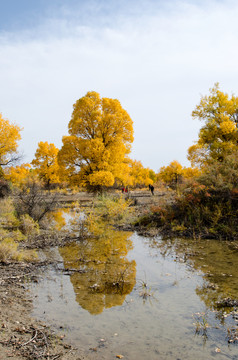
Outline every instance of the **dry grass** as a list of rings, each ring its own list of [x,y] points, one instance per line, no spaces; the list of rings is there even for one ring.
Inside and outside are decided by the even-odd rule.
[[[6,262],[10,260],[19,261],[33,261],[37,259],[37,255],[35,251],[31,250],[20,250],[18,249],[19,245],[12,239],[10,238],[6,238],[0,242],[0,261],[5,263]]]

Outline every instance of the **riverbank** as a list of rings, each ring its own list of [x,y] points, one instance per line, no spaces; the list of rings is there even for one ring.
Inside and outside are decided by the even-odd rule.
[[[39,282],[43,273],[50,263],[50,259],[42,261],[22,262],[8,261],[0,263],[0,359],[4,360],[8,358],[20,360],[25,359],[62,359],[66,360],[75,359],[81,360],[86,358],[80,352],[64,342],[64,335],[53,333],[51,329],[46,324],[42,323],[31,317],[32,309],[32,299],[27,290],[27,285],[31,282]],[[20,243],[21,248],[28,248],[34,249],[38,252],[54,246],[62,246],[65,242],[70,240],[65,234],[42,232],[29,242]],[[94,200],[94,195],[82,192],[78,193],[69,193],[57,193],[57,208],[65,208],[76,202],[81,208],[91,206]],[[150,206],[158,200],[163,194],[159,193],[153,197],[148,191],[140,192],[130,192],[129,197],[139,213],[141,208],[146,206]],[[113,194],[121,197],[120,192]],[[46,200],[51,201],[50,197]],[[52,197],[56,195],[53,192]]]
[[[27,359],[32,360],[41,358],[42,359],[80,360],[86,358],[79,354],[79,351],[70,345],[65,343],[63,333],[60,335],[55,333],[45,324],[31,317],[32,307],[32,299],[27,290],[27,283],[40,281],[41,274],[48,265],[48,261],[33,263],[25,263],[9,262],[0,264],[0,359],[4,360],[9,358],[15,360],[20,360]]]
[[[31,318],[33,307],[32,299],[27,289],[29,283],[37,283],[41,281],[42,276],[49,265],[54,265],[55,260],[45,259],[40,256],[40,260],[28,263],[9,261],[0,264],[0,309],[1,313],[0,318],[0,360],[4,360],[8,358],[21,360],[26,359],[30,360],[39,359],[48,359],[79,360],[88,358],[88,353],[86,357],[82,351],[71,346],[64,340],[63,325],[59,333],[54,333],[46,324]],[[137,217],[149,215],[152,208],[173,201],[173,193],[156,191],[154,197],[147,191],[135,191],[129,193],[131,204]],[[28,243],[22,243],[20,247],[35,249],[39,252],[56,246],[63,246],[66,242],[76,240],[73,238],[71,239],[64,234],[56,233],[43,232]],[[79,208],[90,206],[94,200],[93,195],[85,193],[79,193],[75,194],[60,194],[57,200],[58,208],[77,202]],[[150,225],[148,226],[135,227],[131,226],[119,226],[123,230],[135,230],[142,235],[157,236],[159,229]],[[119,197],[121,193],[112,193]],[[237,301],[237,298],[232,298],[231,301]]]

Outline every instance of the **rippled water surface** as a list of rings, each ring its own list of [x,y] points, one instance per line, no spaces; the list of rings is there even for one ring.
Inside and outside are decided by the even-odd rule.
[[[92,359],[114,359],[119,353],[129,360],[154,359],[238,359],[238,345],[227,340],[233,341],[238,322],[238,316],[233,309],[217,308],[217,302],[228,296],[234,299],[238,299],[238,250],[235,244],[230,245],[217,241],[199,241],[178,239],[174,240],[148,239],[132,233],[113,231],[100,240],[88,240],[71,244],[59,249],[52,249],[52,253],[59,261],[58,269],[50,268],[40,283],[31,285],[31,291],[34,296],[34,316],[44,320],[58,331],[66,335],[66,339],[88,353]]]

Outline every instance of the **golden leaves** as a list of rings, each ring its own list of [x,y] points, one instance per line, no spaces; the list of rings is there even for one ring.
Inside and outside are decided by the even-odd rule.
[[[178,161],[174,160],[169,165],[165,167],[165,166],[161,167],[158,174],[158,179],[162,180],[163,182],[167,184],[174,185],[178,183],[182,178],[186,179],[190,179],[195,177],[199,175],[201,173],[200,172],[199,168],[195,167],[182,167],[182,166]]]
[[[76,101],[69,125],[69,132],[70,136],[63,136],[63,145],[58,155],[59,163],[64,165],[67,169],[69,177],[75,180],[76,176],[81,183],[89,187],[112,186],[116,177],[121,179],[126,175],[122,173],[121,168],[129,170],[125,163],[125,159],[130,150],[130,145],[133,140],[133,123],[129,115],[122,107],[119,101],[115,99],[101,98],[99,94],[95,92],[88,92],[85,96]]]
[[[166,183],[168,183],[177,182],[179,177],[182,175],[183,168],[181,164],[178,161],[174,160],[167,166],[161,167],[158,175],[159,179],[160,179]]]
[[[221,161],[228,155],[235,151],[238,147],[237,145],[238,141],[237,125],[238,103],[238,98],[233,95],[229,98],[228,94],[224,93],[219,90],[219,85],[217,82],[210,91],[210,96],[203,96],[193,112],[192,115],[195,119],[203,120],[206,124],[200,129],[198,141],[192,146],[189,149],[188,159],[194,164],[198,164],[202,166],[206,165],[211,159]]]
[[[112,186],[114,183],[114,177],[112,173],[108,171],[96,171],[98,172],[94,172],[88,176],[88,180],[90,184],[90,185],[99,186]]]
[[[47,186],[48,186],[53,183],[59,183],[60,168],[58,164],[57,156],[58,154],[58,150],[53,143],[43,142],[39,142],[38,147],[35,154],[35,159],[33,159],[32,164],[35,168],[37,173],[38,174],[40,179],[42,179]]]
[[[20,134],[21,128],[15,124],[11,124],[7,119],[3,119],[1,112],[0,114],[0,164],[4,165],[10,161],[11,155],[17,151],[18,144],[17,143],[21,138]]]
[[[126,182],[124,182],[125,185],[129,185],[134,187],[142,185],[148,186],[148,185],[153,183],[153,181],[150,176],[151,176],[151,169],[147,168],[144,168],[141,162],[136,160],[132,160],[130,159],[128,160],[129,166],[129,176]]]
[[[230,134],[234,132],[235,130],[236,132],[236,124],[232,121],[230,120],[226,120],[228,121],[225,121],[220,124],[220,128],[223,134]]]
[[[23,165],[12,167],[11,167],[5,170],[5,177],[6,179],[11,181],[14,185],[16,185],[20,186],[24,184],[27,179],[30,175],[31,165],[29,164],[21,164]]]

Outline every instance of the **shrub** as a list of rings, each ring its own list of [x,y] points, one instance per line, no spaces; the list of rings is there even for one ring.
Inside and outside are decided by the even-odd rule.
[[[3,198],[5,199],[0,199],[0,226],[4,227],[9,229],[17,227],[19,225],[19,221],[16,216],[15,207],[14,209],[13,201],[9,198]]]
[[[20,217],[20,226],[23,234],[27,236],[28,238],[36,235],[39,234],[39,224],[31,218],[28,214],[25,214]]]
[[[99,237],[104,236],[106,231],[111,229],[112,226],[123,225],[131,221],[132,219],[133,208],[130,206],[131,202],[122,197],[113,197],[109,195],[101,195],[97,197],[97,198],[92,207],[86,213],[78,207],[74,209],[73,214],[71,211],[71,218],[69,222],[72,231],[80,237],[83,237],[91,235],[95,237]]]
[[[18,244],[13,241],[14,240],[10,238],[6,238],[0,242],[0,260],[3,262],[5,262],[10,259],[19,260],[20,257],[18,251],[17,253]]]
[[[37,256],[35,251],[25,250],[18,250],[18,245],[13,239],[8,237],[9,238],[6,238],[0,242],[0,260],[1,262],[5,262],[10,260],[19,261],[29,261],[36,260]]]
[[[5,179],[0,179],[0,198],[3,198],[9,195],[11,191],[10,188],[9,183],[4,180]]]
[[[39,222],[44,218],[46,214],[52,211],[55,207],[57,202],[56,200],[57,194],[55,193],[53,194],[50,192],[43,191],[40,183],[34,181],[30,181],[23,186],[22,189],[15,189],[15,197],[14,202],[15,208],[19,217],[22,215],[27,214],[35,221]]]
[[[175,199],[174,203],[159,207],[151,207],[150,221],[156,224],[166,230],[170,230],[176,233],[191,236],[197,235],[205,237],[215,237],[220,238],[233,239],[237,237],[238,225],[238,197],[236,191],[222,188],[216,189],[194,181],[189,187],[183,189],[183,190]]]
[[[131,220],[133,209],[134,208],[130,207],[131,203],[130,200],[128,200],[121,196],[119,197],[115,197],[107,195],[107,196],[103,195],[102,196],[98,196],[98,197],[95,203],[95,207],[94,210],[96,214],[112,224],[116,225],[120,225],[125,223]]]

